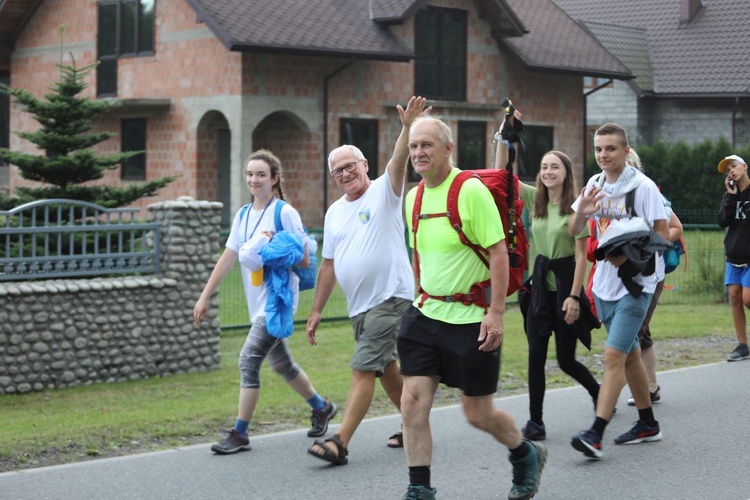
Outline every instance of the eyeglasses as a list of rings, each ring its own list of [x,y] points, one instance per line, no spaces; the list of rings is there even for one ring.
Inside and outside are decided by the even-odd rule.
[[[357,164],[363,161],[365,161],[361,159],[355,162],[349,163],[339,168],[334,169],[330,173],[332,177],[337,178],[341,177],[344,171],[351,173],[356,169]]]

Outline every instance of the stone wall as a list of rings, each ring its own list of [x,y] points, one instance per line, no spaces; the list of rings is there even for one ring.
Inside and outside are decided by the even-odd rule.
[[[212,298],[207,320],[197,327],[193,324],[192,309],[210,274],[220,248],[218,236],[222,204],[214,202],[195,201],[190,198],[181,198],[176,201],[161,202],[148,207],[151,219],[161,225],[161,271],[159,275],[85,279],[64,279],[32,282],[0,283],[0,393],[22,393],[70,387],[98,382],[116,382],[181,373],[206,371],[218,368],[220,360],[219,339],[218,294]]]

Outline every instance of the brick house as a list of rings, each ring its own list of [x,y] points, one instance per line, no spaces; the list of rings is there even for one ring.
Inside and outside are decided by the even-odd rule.
[[[224,202],[223,223],[229,224],[232,214],[249,198],[242,174],[243,159],[262,146],[278,153],[285,167],[284,192],[309,227],[322,227],[324,211],[340,194],[327,173],[326,154],[341,143],[355,143],[366,153],[373,177],[383,172],[401,127],[394,104],[405,103],[410,95],[422,95],[453,128],[457,145],[456,164],[473,168],[490,164],[493,156],[492,134],[501,120],[500,103],[507,94],[522,108],[526,125],[523,176],[533,176],[541,153],[553,147],[569,152],[582,176],[584,130],[582,77],[629,79],[632,72],[550,0],[244,0],[0,0],[0,78],[41,96],[56,77],[61,54],[72,53],[79,65],[100,62],[86,89],[90,97],[123,99],[124,104],[97,124],[120,135],[99,146],[101,150],[145,150],[146,154],[107,174],[105,182],[116,186],[177,173],[181,178],[141,205],[184,195]],[[32,146],[10,132],[34,129],[32,117],[6,103],[5,140],[14,149],[28,149]],[[6,183],[11,190],[24,182],[12,166]]]
[[[650,144],[657,140],[696,142],[723,136],[736,146],[746,144],[750,136],[750,39],[744,31],[750,24],[750,10],[745,0],[633,0],[626,2],[612,2],[605,0],[553,0],[582,25],[633,72],[635,78],[626,82],[598,78],[584,78],[584,92],[589,94],[587,101],[587,123],[592,130],[605,121],[617,121],[629,131],[635,143]]]

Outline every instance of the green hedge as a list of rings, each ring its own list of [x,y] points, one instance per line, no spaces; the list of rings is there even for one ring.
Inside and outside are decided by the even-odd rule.
[[[689,144],[683,141],[672,144],[662,141],[649,145],[637,146],[636,150],[641,159],[645,173],[656,182],[662,192],[672,203],[683,224],[714,224],[724,191],[724,176],[718,173],[716,167],[720,160],[731,154],[737,154],[746,159],[750,160],[750,147],[733,148],[727,139],[723,138],[716,141],[707,140],[696,144]],[[586,169],[587,178],[599,171],[593,153],[587,159]]]

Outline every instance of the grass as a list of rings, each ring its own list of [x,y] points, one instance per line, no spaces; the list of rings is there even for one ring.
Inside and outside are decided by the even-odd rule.
[[[222,430],[231,426],[236,412],[238,384],[237,360],[247,330],[223,331],[220,345],[222,356],[221,368],[211,372],[180,375],[114,384],[102,384],[25,394],[0,396],[0,472],[171,447],[217,440]],[[723,258],[722,233],[715,231],[686,233],[689,261],[687,272],[683,267],[668,276],[667,284],[676,286],[675,290],[665,291],[652,323],[657,342],[668,339],[693,339],[708,336],[726,337],[726,351],[731,348],[734,335],[729,305],[719,304],[722,294]],[[324,322],[318,330],[318,347],[309,347],[300,325],[289,342],[296,359],[310,376],[317,390],[337,402],[344,403],[349,386],[348,363],[354,348],[349,321]],[[252,423],[251,432],[258,433],[308,426],[309,408],[285,383],[264,365],[261,374],[263,386],[260,402]],[[502,392],[525,390],[527,349],[519,308],[510,305],[506,314],[501,380]],[[248,324],[244,295],[233,297],[229,290],[242,290],[239,275],[235,270],[222,285],[220,312],[223,324]],[[599,377],[605,331],[596,329],[593,333],[594,348],[590,353],[579,350],[582,361]],[[337,290],[326,308],[326,316],[347,315],[343,295]],[[378,386],[371,415],[394,411],[382,389]],[[686,355],[670,361],[669,366],[675,367],[720,360],[711,358]],[[297,318],[304,318],[309,311],[312,292],[302,292]],[[548,386],[571,385],[571,379],[550,369]],[[440,390],[448,396],[438,399],[441,405],[456,401],[449,391]],[[554,343],[550,343],[549,358],[554,359]]]

